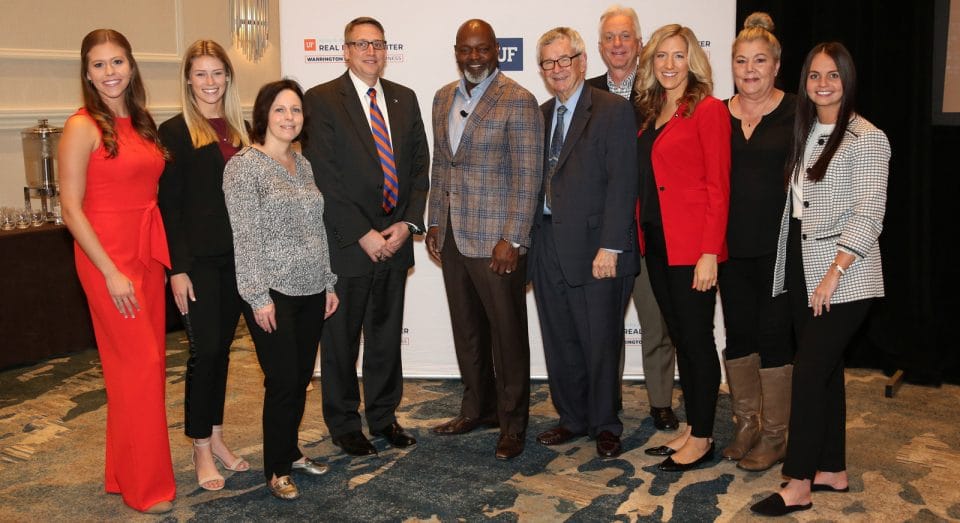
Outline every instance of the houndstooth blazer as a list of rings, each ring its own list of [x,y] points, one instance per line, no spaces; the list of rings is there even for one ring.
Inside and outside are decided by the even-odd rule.
[[[543,117],[535,96],[499,71],[467,120],[456,154],[452,153],[449,141],[448,117],[459,81],[446,85],[437,91],[433,103],[434,151],[429,202],[429,225],[439,227],[438,246],[442,250],[449,218],[458,250],[469,258],[490,258],[494,247],[501,238],[521,245],[521,253],[530,246],[530,234],[539,198],[542,175],[543,137]]]
[[[878,242],[884,216],[891,150],[886,135],[861,116],[855,115],[849,124],[846,134],[832,159],[822,180],[816,183],[804,178],[803,189],[804,208],[801,231],[802,255],[808,302],[814,290],[829,269],[839,249],[857,257],[843,276],[831,300],[832,304],[884,296],[884,290],[880,250]],[[773,291],[774,297],[786,291],[784,287],[788,229],[791,213],[792,190],[789,190],[782,218],[775,269]],[[810,168],[822,152],[829,135],[813,136],[812,130],[808,140],[818,140],[806,168]]]

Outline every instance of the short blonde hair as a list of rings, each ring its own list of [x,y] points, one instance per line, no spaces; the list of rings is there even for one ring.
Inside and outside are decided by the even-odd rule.
[[[775,26],[770,15],[764,12],[753,12],[744,22],[743,28],[738,34],[732,45],[732,57],[735,56],[737,47],[741,44],[761,40],[765,42],[769,47],[771,56],[775,62],[779,62],[781,57],[782,49],[780,43],[776,37],[772,32]]]
[[[643,127],[645,127],[658,116],[665,102],[665,93],[654,72],[653,63],[657,50],[664,41],[678,35],[685,40],[687,47],[688,76],[686,90],[677,103],[687,105],[683,116],[687,117],[691,115],[699,101],[713,93],[712,70],[709,60],[699,44],[699,40],[690,28],[676,24],[669,24],[658,29],[652,34],[648,43],[644,46],[640,55],[639,66],[635,84],[636,97],[635,102]]]

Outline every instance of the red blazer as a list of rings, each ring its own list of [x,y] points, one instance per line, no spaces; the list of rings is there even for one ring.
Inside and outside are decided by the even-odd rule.
[[[682,116],[686,106],[682,105],[654,142],[651,159],[657,187],[669,265],[695,265],[703,253],[718,254],[718,262],[726,261],[728,254],[726,240],[730,187],[730,151],[731,129],[729,112],[721,101],[711,96],[700,101],[689,118]],[[639,221],[639,205],[636,216]]]

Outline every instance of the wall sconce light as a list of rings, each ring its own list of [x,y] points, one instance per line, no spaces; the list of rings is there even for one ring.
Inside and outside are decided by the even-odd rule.
[[[233,45],[249,60],[256,63],[261,59],[268,44],[269,30],[269,0],[230,0],[230,19]]]

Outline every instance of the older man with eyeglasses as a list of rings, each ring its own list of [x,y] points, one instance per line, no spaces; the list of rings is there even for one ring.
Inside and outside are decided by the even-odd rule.
[[[572,28],[559,27],[546,32],[538,41],[539,66],[547,88],[555,97],[541,106],[546,124],[544,182],[532,236],[530,271],[542,331],[551,397],[560,419],[557,425],[536,437],[541,445],[558,445],[584,435],[595,439],[598,456],[611,459],[621,453],[620,437],[623,427],[617,415],[619,364],[625,310],[640,263],[634,214],[639,184],[637,163],[634,114],[629,103],[621,97],[586,85],[587,55],[582,37]]]

